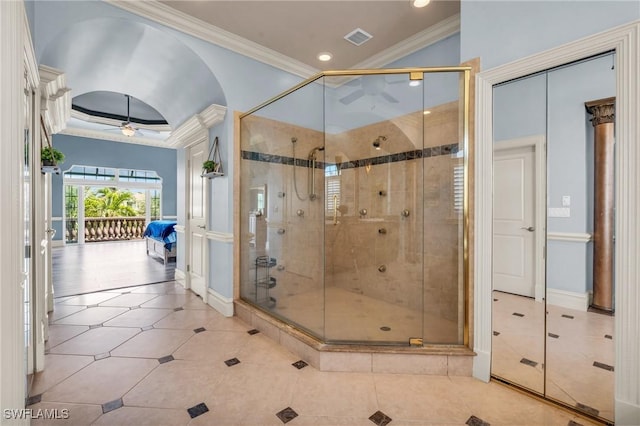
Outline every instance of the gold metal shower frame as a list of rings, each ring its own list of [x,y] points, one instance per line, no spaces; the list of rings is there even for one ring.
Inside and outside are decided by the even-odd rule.
[[[423,80],[423,75],[433,73],[456,73],[463,74],[463,112],[462,147],[464,153],[463,160],[463,279],[464,305],[463,347],[469,347],[470,341],[470,259],[469,255],[470,239],[470,209],[469,146],[470,98],[470,79],[472,67],[468,66],[444,66],[440,67],[370,69],[330,70],[320,72],[253,108],[243,113],[236,113],[236,122],[235,127],[236,141],[240,142],[240,120],[316,81],[324,77],[357,77],[371,75],[407,74],[410,80]],[[234,250],[235,263],[234,282],[234,299],[239,299],[239,276],[240,248],[237,244]],[[234,192],[239,194],[240,186],[239,172],[235,172]],[[235,170],[240,171],[240,162],[239,155],[236,155],[235,164]],[[239,202],[236,200],[235,208],[239,215]],[[238,226],[239,218],[237,218],[234,227]],[[266,314],[273,315],[270,311],[265,310]],[[452,345],[433,345],[437,347]],[[241,145],[237,142],[237,151]],[[303,334],[307,334],[305,330],[300,330]],[[238,227],[236,234],[240,234]],[[239,200],[238,195],[234,199]],[[310,336],[315,339],[318,337]]]

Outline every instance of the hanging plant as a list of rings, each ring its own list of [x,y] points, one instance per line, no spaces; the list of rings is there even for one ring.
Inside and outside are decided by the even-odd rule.
[[[218,164],[214,161],[212,160],[208,160],[204,162],[202,167],[204,172],[207,173],[216,172],[218,168]]]
[[[219,142],[218,137],[215,137],[209,153],[208,159],[203,162],[202,168],[202,172],[201,176],[206,177],[210,179],[217,177],[224,176],[222,168],[222,164],[218,144]]]
[[[42,148],[41,155],[42,166],[55,166],[64,162],[65,156],[62,152],[50,146]]]

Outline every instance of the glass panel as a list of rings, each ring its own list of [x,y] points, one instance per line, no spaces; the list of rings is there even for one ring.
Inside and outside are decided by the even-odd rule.
[[[613,218],[614,196],[614,123],[606,119],[597,125],[597,132],[590,121],[594,116],[585,110],[585,103],[615,96],[616,84],[613,53],[549,72],[548,77],[548,118],[547,135],[548,141],[547,186],[549,205],[547,255],[547,323],[546,392],[547,396],[608,420],[614,421],[614,355],[613,256],[614,239]],[[583,236],[598,235],[594,241]],[[593,306],[601,309],[589,308],[591,294]],[[609,111],[602,110],[606,118]],[[562,238],[563,234],[575,238]]]
[[[323,80],[319,79],[274,102],[241,120],[240,217],[241,239],[241,283],[240,294],[243,299],[319,337],[324,338],[324,290],[323,233],[324,205],[323,152],[319,149],[324,146],[323,97]]]
[[[367,75],[356,78],[326,77],[325,106],[325,133],[324,167],[316,169],[319,176],[324,175],[324,191],[318,187],[319,199],[324,206],[325,270],[325,336],[327,341],[409,345],[409,338],[422,338],[423,286],[422,238],[423,228],[422,190],[423,178],[421,155],[423,148],[423,94],[419,87],[411,86],[408,74]]]
[[[69,185],[65,185],[65,243],[77,243],[78,241],[78,186]]]
[[[424,208],[423,254],[424,270],[424,344],[464,344],[465,300],[464,296],[463,251],[464,222],[463,218],[464,194],[464,73],[432,73],[424,75],[424,80],[420,86],[424,96],[424,107],[416,116],[423,120],[424,147],[422,159],[424,169],[423,182],[423,203],[419,206]]]
[[[545,331],[544,274],[541,267],[542,257],[536,248],[545,237],[544,224],[544,198],[536,197],[536,182],[545,179],[538,171],[544,161],[544,142],[547,123],[546,112],[546,75],[542,74],[494,87],[494,126],[493,271],[493,307],[492,374],[498,377],[541,394],[544,394],[544,335]]]
[[[149,194],[150,198],[150,220],[152,221],[161,219],[161,190],[150,190]]]

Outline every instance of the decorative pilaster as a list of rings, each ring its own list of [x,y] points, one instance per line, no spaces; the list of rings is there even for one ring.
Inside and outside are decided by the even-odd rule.
[[[585,103],[586,110],[594,116],[591,120],[594,127],[594,157],[595,161],[594,186],[595,197],[594,204],[594,237],[593,296],[592,307],[610,312],[614,310],[613,302],[614,232],[614,196],[615,192],[614,183],[615,145],[614,132],[615,110],[615,98],[608,98]]]

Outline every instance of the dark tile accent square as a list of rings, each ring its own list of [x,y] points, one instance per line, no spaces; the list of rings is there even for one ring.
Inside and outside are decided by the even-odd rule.
[[[292,365],[298,369],[301,369],[309,365],[305,362],[306,361],[301,360],[294,362]]]
[[[613,366],[602,363],[595,361],[594,360],[593,366],[596,367],[604,369],[610,371],[614,371],[614,367]]]
[[[580,423],[578,423],[572,420],[570,420],[567,425],[568,426],[584,426]]]
[[[596,409],[581,403],[576,403],[576,407],[581,410],[593,416],[598,416],[599,414],[599,410]]]
[[[97,324],[89,326],[89,329],[93,329],[103,327],[103,324]]]
[[[260,333],[260,331],[256,329],[252,329],[247,331],[248,334],[253,335]]]
[[[604,338],[612,340],[613,338],[613,336],[612,335],[608,335],[608,334],[604,336]]]
[[[574,319],[574,316],[565,314],[562,314],[561,317],[570,319]]]
[[[471,426],[490,426],[490,423],[486,422],[479,418],[473,415],[465,422],[466,425]]]
[[[94,360],[96,361],[108,358],[110,357],[110,353],[108,351],[107,353],[99,354],[94,356]]]
[[[158,362],[161,364],[163,364],[174,360],[175,359],[172,355],[168,355],[160,358],[158,358]]]
[[[423,151],[423,158],[426,158],[431,157],[431,148],[424,148]]]
[[[174,308],[175,313],[176,312],[184,310],[184,308],[182,307],[176,307],[178,308]]]
[[[102,404],[102,408],[103,414],[113,411],[122,407],[123,406],[123,402],[122,398],[119,398],[119,399],[108,402],[104,404]]]
[[[207,330],[203,327],[198,327],[200,328],[197,328],[193,330],[196,334],[199,333],[206,331]]]
[[[441,146],[437,146],[435,147],[431,147],[431,156],[433,157],[441,155]]]
[[[240,362],[237,358],[234,358],[224,361],[227,366],[230,367],[239,364]]]
[[[452,154],[460,152],[459,151],[459,144],[456,143],[451,145],[451,152]]]
[[[205,403],[204,402],[196,405],[192,407],[187,409],[187,410],[189,414],[192,419],[201,415],[209,411],[209,410]]]
[[[42,398],[42,394],[36,394],[38,395],[34,395],[28,398],[26,402],[26,406],[29,406],[35,404],[40,403]]]
[[[377,412],[370,416],[369,419],[370,420],[375,424],[379,426],[385,426],[392,421],[392,419],[381,411],[377,411]]]
[[[519,362],[529,366],[534,367],[536,367],[538,363],[534,361],[530,360],[526,358],[522,358]]]
[[[500,332],[494,331],[493,332],[493,336],[499,336],[500,334]]]
[[[552,333],[548,333],[548,336],[552,338],[557,338],[555,339],[559,338],[559,335]]]
[[[293,419],[299,415],[290,407],[288,407],[275,414],[277,417],[285,424]]]
[[[512,315],[514,316],[523,317],[526,315],[520,313],[514,312]]]
[[[144,326],[146,327],[142,327],[141,330],[144,331],[150,330],[154,328],[153,326]]]
[[[444,155],[450,154],[451,152],[451,145],[443,145],[441,148],[441,153]]]

